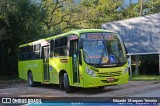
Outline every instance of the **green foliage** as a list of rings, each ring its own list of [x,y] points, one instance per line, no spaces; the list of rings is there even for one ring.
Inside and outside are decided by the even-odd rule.
[[[5,0],[0,0],[0,35],[1,37],[0,41],[2,39],[3,41],[4,37],[8,37],[6,38],[10,37],[11,32],[7,30],[10,28],[11,28],[10,21],[10,16],[14,15],[14,14],[17,10],[14,3],[13,2],[8,0],[4,1]],[[9,33],[10,33],[9,35],[8,33]]]
[[[15,15],[15,19],[13,20],[15,20],[13,24],[14,26],[16,25],[15,29],[13,29],[14,32],[15,30],[18,37],[19,35],[19,39],[20,43],[23,42],[21,43],[27,42],[31,40],[33,41],[33,40],[37,39],[42,36],[42,33],[44,33],[42,26],[43,17],[42,17],[40,9],[40,6],[38,6],[34,4],[30,3],[32,2],[28,0],[22,0],[20,1],[16,1],[18,11],[17,12]]]
[[[74,17],[76,13],[76,6],[75,6],[73,1],[71,0],[54,0],[56,1],[50,0],[44,0],[43,2],[42,0],[41,6],[41,10],[42,10],[45,17],[44,16],[44,21],[42,22],[44,26],[43,28],[44,28],[47,34],[47,36],[51,36],[61,33],[65,31],[69,31],[66,29],[71,29],[76,27],[74,23],[73,24]]]
[[[21,1],[13,0],[8,0],[4,1],[2,0],[0,4],[1,4],[0,9],[2,10],[0,16],[0,20],[1,26],[0,24],[1,31],[4,30],[6,30],[2,32],[5,32],[5,36],[8,40],[12,39],[13,40],[19,41],[19,43],[23,43],[28,41],[31,39],[33,39],[34,40],[36,36],[40,37],[39,35],[44,32],[43,31],[41,25],[41,21],[43,21],[43,19],[41,16],[40,7],[33,4],[28,0],[19,0]]]
[[[0,0],[0,43],[1,58],[0,59],[0,74],[3,75],[17,74],[18,52],[18,45],[24,43],[31,41],[35,40],[33,39],[38,39],[40,36],[41,31],[43,31],[41,27],[41,20],[40,16],[42,16],[39,14],[40,9],[38,6],[34,5],[28,0],[19,0],[21,1],[13,0]]]
[[[160,0],[147,0],[146,3],[147,8],[147,12],[145,14],[157,13],[160,12]]]
[[[160,12],[160,0],[143,0],[143,10],[142,15],[144,15],[156,13]],[[131,2],[127,8],[123,8],[121,11],[123,15],[123,19],[134,17],[138,17],[140,14],[140,5],[140,0],[139,1],[139,2],[135,3],[133,3]],[[129,0],[131,1],[133,0]]]
[[[79,7],[81,11],[81,13],[79,13],[81,17],[83,17],[82,23],[82,27],[87,28],[101,28],[101,24],[105,22],[109,22],[122,19],[121,16],[122,15],[119,11],[121,4],[122,6],[123,0],[119,1],[121,0],[82,0],[82,1],[79,6]],[[121,14],[118,14],[119,13]]]

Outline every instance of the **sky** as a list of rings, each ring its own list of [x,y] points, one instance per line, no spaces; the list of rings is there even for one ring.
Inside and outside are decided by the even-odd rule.
[[[133,3],[135,3],[139,1],[140,0],[132,0]],[[130,0],[125,0],[126,3],[129,3]]]
[[[123,6],[129,6],[130,0],[124,0],[124,2]],[[140,0],[133,0],[130,2],[135,3],[136,3]]]
[[[130,0],[124,0],[124,6],[128,6],[130,2]],[[136,3],[140,0],[132,0],[132,3]],[[42,0],[33,0],[34,2],[38,3]],[[77,3],[82,0],[75,0],[76,4]]]
[[[130,2],[130,1],[131,0],[124,0],[124,4],[122,5],[127,6],[128,6]],[[132,3],[136,3],[140,0],[133,0],[131,1]],[[77,3],[82,0],[75,0],[76,4]]]
[[[140,0],[132,0],[132,3],[136,3]],[[128,4],[130,3],[130,0],[125,0],[125,3]]]
[[[125,2],[123,3],[129,4],[130,0],[124,0]],[[140,0],[132,0],[132,3],[135,3],[139,1]],[[82,1],[80,0],[74,0],[77,2]]]

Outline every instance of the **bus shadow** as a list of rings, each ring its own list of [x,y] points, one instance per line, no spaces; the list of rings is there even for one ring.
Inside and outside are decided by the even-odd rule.
[[[114,86],[114,88],[110,87],[109,88],[105,87],[104,89],[94,88],[75,88],[74,92],[82,94],[89,94],[90,95],[101,94],[114,91],[121,89],[118,87],[115,88]]]
[[[50,89],[63,91],[64,90],[60,88],[58,84],[40,84],[42,85],[38,87]]]
[[[73,91],[70,93],[67,94],[74,94],[72,93],[77,94],[83,94],[90,95],[101,94],[114,91],[122,89],[120,88],[122,87],[114,86],[106,86],[104,89],[96,88],[97,87],[93,88],[87,88],[73,87],[72,88]],[[58,84],[42,84],[42,85],[38,87],[48,89],[59,91],[61,91],[65,92],[65,90],[60,88]]]

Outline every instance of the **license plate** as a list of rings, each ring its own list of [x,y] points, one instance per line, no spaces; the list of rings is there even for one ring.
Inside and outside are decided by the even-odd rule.
[[[107,78],[108,83],[109,82],[113,82],[114,80],[114,78]]]

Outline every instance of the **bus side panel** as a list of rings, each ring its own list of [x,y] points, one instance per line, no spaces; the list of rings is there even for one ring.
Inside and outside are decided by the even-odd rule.
[[[70,68],[69,62],[68,58],[64,57],[66,58],[56,57],[58,58],[50,58],[49,63],[50,61],[49,65],[50,63],[50,83],[59,84],[59,72],[62,70],[66,71],[68,74],[69,76],[70,74],[69,70]],[[62,59],[68,60],[68,62],[61,62],[61,58]]]
[[[43,69],[43,60],[42,59],[40,60],[35,60],[29,61],[30,66],[29,64],[28,67],[28,69],[31,69],[33,76],[33,80],[39,82],[43,82],[43,74],[44,76]]]
[[[19,78],[27,80],[27,73],[26,75],[27,72],[26,61],[19,61],[18,64],[18,68]]]
[[[22,61],[18,63],[19,73],[19,77],[23,79],[27,80],[27,75],[29,70],[32,72],[33,76],[33,80],[38,82],[42,82],[43,80],[43,74],[42,70],[43,66],[42,64],[43,60],[33,60],[29,61]]]
[[[50,58],[49,61],[49,67],[50,79],[50,83],[59,84],[59,74],[61,70],[64,70],[68,74],[71,87],[72,86],[82,86],[83,88],[83,79],[80,79],[80,84],[76,85],[74,85],[73,80],[73,71],[72,66],[73,68],[72,61],[72,57],[57,57],[53,58]],[[81,77],[83,77],[82,66],[80,66],[79,69],[80,70],[79,73]]]
[[[58,76],[59,70],[59,65],[58,67],[59,63],[59,62],[58,58],[50,58],[49,61],[49,67],[50,79],[50,83],[57,84],[58,84],[59,79],[58,81],[59,78],[59,74]]]

